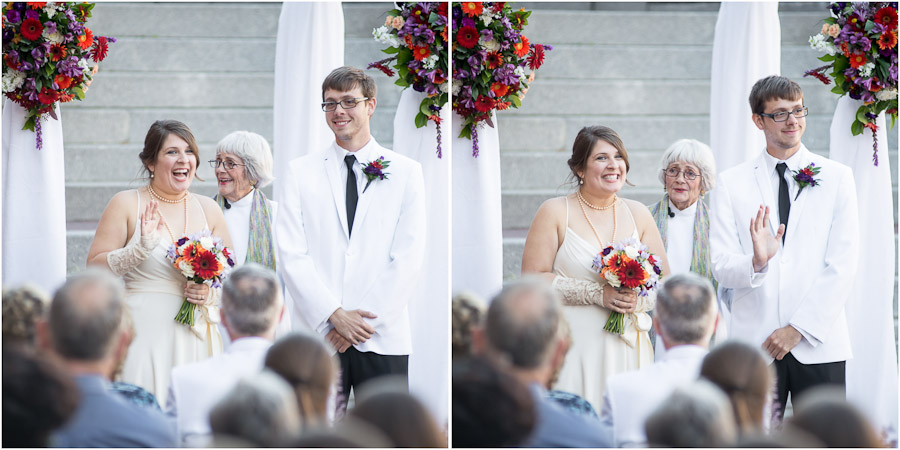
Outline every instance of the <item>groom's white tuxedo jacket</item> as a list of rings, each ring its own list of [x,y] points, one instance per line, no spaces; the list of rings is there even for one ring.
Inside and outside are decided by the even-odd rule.
[[[770,206],[770,229],[773,234],[778,228],[777,195],[766,161],[765,151],[757,157],[721,173],[712,194],[710,236],[712,271],[721,287],[733,289],[729,336],[760,346],[775,329],[791,324],[800,331],[804,339],[790,352],[804,365],[848,360],[852,355],[844,307],[849,298],[858,263],[859,230],[856,192],[852,172],[848,167],[812,153],[801,145],[795,166],[801,168],[813,163],[820,168],[817,185],[804,187],[795,200],[796,189],[792,191],[790,213],[786,231],[786,241],[760,273],[754,273],[752,264],[753,250],[749,227],[761,204]]]
[[[412,350],[408,306],[412,298],[424,256],[426,226],[422,166],[413,160],[382,147],[372,137],[367,145],[354,153],[362,166],[382,156],[389,162],[386,179],[373,181],[359,196],[352,232],[348,233],[346,216],[344,162],[337,160],[336,142],[325,149],[294,159],[283,182],[285,187],[276,227],[279,262],[283,270],[285,286],[292,299],[291,312],[293,321],[301,321],[317,332],[325,334],[333,327],[327,320],[339,306],[347,310],[363,309],[377,315],[377,319],[365,319],[376,331],[368,341],[355,346],[359,351],[390,355],[408,355]]]

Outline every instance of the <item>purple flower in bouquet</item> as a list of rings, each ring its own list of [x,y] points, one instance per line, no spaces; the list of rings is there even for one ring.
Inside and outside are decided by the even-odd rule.
[[[895,84],[898,80],[898,66],[896,62],[896,60],[891,66],[889,70],[889,74],[891,79]]]
[[[515,72],[515,67],[511,64],[507,64],[495,70],[494,75],[495,80],[499,82],[510,86],[514,85],[519,82],[519,76]]]
[[[481,39],[485,41],[489,41],[493,39],[494,38],[493,31],[489,29],[485,29],[481,30]]]
[[[483,59],[483,52],[477,52],[472,54],[468,59],[467,57],[467,62],[473,71],[481,71],[481,66]]]
[[[473,19],[469,18],[464,18],[461,24],[463,28],[468,27],[475,27],[475,22]]]
[[[76,21],[76,18],[74,12],[70,9],[66,9],[63,14],[64,14],[67,19],[71,22]]]
[[[35,64],[40,65],[44,63],[45,50],[43,46],[37,46],[31,51],[31,55],[33,59]]]
[[[57,32],[57,26],[56,22],[52,21],[48,21],[43,24],[44,28],[44,33],[49,34],[53,34]]]
[[[6,16],[7,20],[11,23],[16,24],[20,22],[21,20],[21,15],[19,11],[15,9],[10,9],[12,10],[7,11]]]
[[[7,54],[8,57],[13,65],[18,65],[20,62],[20,58],[19,53],[15,50],[10,50]]]
[[[30,9],[25,12],[25,19],[34,19],[38,20],[39,18],[39,13],[34,10]]]
[[[84,26],[84,24],[76,20],[77,21],[70,22],[69,29],[70,31],[76,35],[80,35],[83,34]]]
[[[847,6],[847,2],[834,2],[836,3],[832,3],[831,8],[832,13],[836,16],[839,16],[841,12]]]
[[[78,65],[78,57],[72,56],[61,60],[57,64],[57,70],[62,74],[69,77],[77,77],[83,73],[83,69]]]

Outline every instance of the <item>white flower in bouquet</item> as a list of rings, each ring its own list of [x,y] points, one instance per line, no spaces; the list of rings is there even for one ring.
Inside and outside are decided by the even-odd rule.
[[[194,276],[194,272],[192,264],[188,261],[184,260],[179,263],[179,268],[187,279]]]
[[[10,92],[15,90],[22,86],[26,78],[25,73],[16,70],[8,69],[6,73],[3,74],[2,79],[2,88],[3,92]]]
[[[439,87],[441,92],[446,93],[449,91],[450,87],[449,88],[450,84],[449,82],[443,82]]]
[[[423,66],[423,67],[429,70],[434,69],[434,68],[438,61],[440,55],[434,54],[422,60]]]
[[[636,259],[637,258],[639,254],[639,250],[637,248],[630,246],[626,246],[624,250],[626,255],[627,256],[632,259]]]
[[[376,41],[394,47],[400,47],[404,45],[402,41],[396,37],[396,35],[392,34],[389,28],[382,26],[373,30],[373,35]]]
[[[620,281],[615,273],[609,272],[607,272],[604,277],[608,282],[613,287],[617,288],[621,286]]]
[[[514,71],[515,74],[519,76],[520,79],[526,77],[524,67],[520,66],[517,66]]]
[[[875,65],[873,62],[869,62],[865,64],[859,69],[859,74],[863,77],[870,77],[875,67]]]
[[[210,236],[202,236],[199,240],[200,244],[205,248],[210,249],[214,248],[214,241],[212,237]]]
[[[834,46],[831,42],[828,42],[826,37],[822,34],[818,34],[810,37],[809,42],[812,48],[820,52],[826,53],[832,56],[836,54],[836,50]]]
[[[483,22],[485,26],[489,26],[490,24],[493,20],[493,16],[491,12],[491,8],[484,8],[482,15],[480,17],[481,21]]]
[[[485,40],[480,39],[479,42],[482,47],[486,50],[490,51],[495,52],[500,50],[500,44],[495,39]]]
[[[888,89],[883,89],[875,93],[876,99],[880,101],[886,101],[896,99],[898,95],[898,91],[897,88],[886,88]]]
[[[462,86],[463,82],[462,81],[457,79],[453,79],[452,82],[451,94],[455,96],[458,95]]]
[[[57,11],[57,7],[56,2],[47,2],[43,9],[43,11],[47,14],[48,18],[53,18]]]

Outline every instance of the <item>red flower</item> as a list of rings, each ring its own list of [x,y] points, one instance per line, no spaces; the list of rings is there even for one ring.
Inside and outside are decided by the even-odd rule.
[[[491,91],[494,93],[495,97],[502,97],[507,94],[509,90],[509,86],[503,84],[499,82],[494,82],[491,87]]]
[[[498,52],[490,52],[485,56],[484,65],[489,69],[495,69],[501,66],[503,62],[502,55]]]
[[[93,38],[93,34],[91,30],[85,27],[84,30],[84,34],[77,36],[76,39],[77,44],[81,49],[86,50],[90,48],[93,43],[94,39]]]
[[[495,2],[493,6],[494,11],[496,12],[500,12],[505,6],[507,2]]]
[[[516,55],[520,57],[524,57],[529,53],[530,47],[529,40],[525,36],[521,36],[521,41],[517,42],[518,43],[513,44],[514,51]]]
[[[9,68],[13,70],[17,70],[21,67],[19,63],[15,63],[12,58],[11,55],[7,54],[5,55],[4,56],[4,61]]]
[[[617,273],[621,282],[624,287],[633,289],[638,287],[643,284],[648,275],[639,262],[632,260],[628,260],[620,267]]]
[[[447,17],[448,13],[448,3],[446,2],[439,2],[437,12],[440,16]]]
[[[865,21],[860,19],[855,12],[848,17],[847,22],[855,32],[860,32],[864,31],[864,27]]]
[[[104,36],[100,36],[98,39],[91,52],[92,57],[95,62],[100,62],[107,56],[108,48],[108,39]]]
[[[457,42],[463,47],[469,49],[473,48],[477,45],[480,35],[476,28],[471,26],[461,27],[456,33],[457,35]]]
[[[52,61],[59,61],[64,58],[67,54],[67,50],[63,45],[59,44],[55,44],[50,47],[49,54]]]
[[[47,2],[26,2],[27,6],[28,6],[35,10],[40,9],[46,6]]]
[[[461,5],[463,12],[470,17],[473,17],[481,15],[483,11],[483,6],[481,2],[462,2]]]
[[[866,56],[862,53],[852,53],[849,58],[849,62],[852,68],[858,69],[864,65],[868,62]]]
[[[211,279],[217,275],[218,275],[222,268],[216,257],[212,252],[205,250],[200,250],[191,262],[195,275],[205,280]]]
[[[40,37],[43,30],[43,26],[39,20],[31,18],[32,19],[25,19],[20,26],[20,30],[22,35],[25,39],[32,40],[36,40]]]
[[[43,104],[49,105],[55,103],[59,98],[59,93],[53,90],[48,87],[44,87],[38,95],[38,100]]]
[[[491,111],[494,107],[494,100],[487,96],[480,96],[475,102],[475,109],[480,112],[487,113]]]
[[[68,89],[72,84],[73,79],[64,75],[60,74],[55,77],[54,81],[55,81],[59,89]]]
[[[864,127],[870,129],[873,133],[873,134],[877,132],[877,126],[875,123],[871,122],[866,122],[868,123],[864,124]]]
[[[540,44],[535,44],[535,45],[530,56],[528,57],[527,62],[531,70],[536,70],[540,68],[544,61],[545,53],[544,46]]]
[[[60,95],[59,101],[64,103],[72,100],[76,97],[75,96],[74,94],[64,94]]]
[[[842,42],[839,47],[844,56],[848,57],[849,59],[850,55],[849,48],[849,44],[846,42]]]
[[[877,43],[879,47],[883,50],[894,48],[897,44],[898,40],[897,31],[885,31],[881,36]]]
[[[427,45],[416,46],[413,50],[413,55],[416,61],[421,61],[429,57],[431,53]]]
[[[500,101],[496,102],[496,110],[501,111],[508,109],[511,105],[511,102],[507,102]]]
[[[878,10],[875,14],[874,19],[875,22],[880,24],[888,30],[895,30],[897,27],[897,11],[895,8],[887,7],[883,7]]]

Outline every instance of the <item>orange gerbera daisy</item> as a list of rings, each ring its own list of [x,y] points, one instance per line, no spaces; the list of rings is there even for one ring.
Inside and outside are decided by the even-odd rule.
[[[878,41],[878,46],[883,50],[885,50],[896,47],[898,41],[898,37],[896,31],[887,31],[883,33]]]
[[[481,2],[462,2],[461,5],[463,13],[464,13],[470,17],[473,17],[481,15],[483,11],[483,6]]]
[[[94,41],[93,34],[91,30],[85,27],[84,30],[84,34],[77,36],[76,39],[77,44],[81,49],[86,50],[92,46]]]
[[[413,55],[416,61],[421,61],[429,57],[431,54],[429,47],[426,45],[422,45],[420,46],[416,46],[413,50]]]
[[[867,63],[868,61],[866,57],[863,53],[854,53],[849,56],[849,62],[852,68],[858,69]]]
[[[521,36],[521,41],[517,42],[518,43],[513,44],[515,54],[520,57],[524,57],[528,54],[530,49],[530,45],[529,41],[525,36]]]
[[[492,83],[491,90],[492,92],[497,98],[505,96],[509,90],[509,86],[506,85],[499,82]]]
[[[60,74],[55,77],[54,80],[59,88],[60,89],[66,89],[70,87],[72,83],[73,79],[70,77]]]

